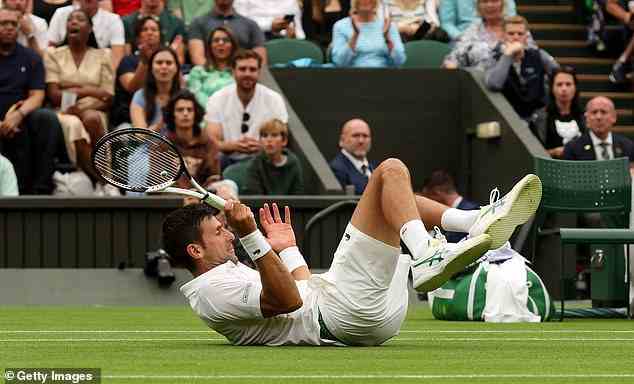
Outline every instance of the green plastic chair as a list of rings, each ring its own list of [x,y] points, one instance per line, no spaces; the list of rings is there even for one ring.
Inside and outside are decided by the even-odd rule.
[[[248,168],[252,162],[249,158],[249,160],[244,160],[230,165],[225,168],[222,173],[224,179],[233,180],[238,186],[239,190],[239,194],[244,193],[246,186],[248,174]]]
[[[536,157],[534,161],[535,171],[542,181],[542,198],[540,207],[536,216],[532,250],[535,252],[536,238],[541,235],[559,233],[562,245],[573,244],[625,244],[634,243],[634,231],[621,229],[628,227],[631,207],[631,180],[629,170],[629,159],[625,158],[601,161],[570,161]],[[618,228],[562,228],[548,231],[542,228],[547,214],[556,213],[584,213],[597,212],[605,214],[605,221]],[[560,320],[563,320],[564,306],[564,291],[565,281],[563,263],[564,252],[562,248],[561,257],[561,280],[562,292]],[[626,265],[629,265],[629,253]]]
[[[406,60],[402,67],[405,68],[437,68],[441,67],[445,57],[451,50],[448,44],[429,40],[407,42],[405,45]]]
[[[270,40],[265,43],[269,65],[282,64],[286,64],[294,60],[305,58],[309,58],[318,63],[323,63],[324,59],[324,56],[321,48],[311,41],[304,40],[283,38]]]

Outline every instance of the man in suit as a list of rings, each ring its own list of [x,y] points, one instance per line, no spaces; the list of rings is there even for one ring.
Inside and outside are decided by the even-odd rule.
[[[329,164],[336,177],[344,188],[350,185],[354,186],[355,194],[362,194],[368,182],[370,176],[372,172],[376,167],[374,163],[368,161],[367,155],[371,147],[371,133],[369,125],[361,119],[355,118],[345,123],[342,128],[340,136],[339,146],[341,150]]]
[[[430,176],[426,178],[423,185],[422,194],[425,197],[443,204],[447,206],[461,210],[480,210],[480,205],[463,197],[458,193],[454,179],[448,171],[444,169],[439,169],[432,172]],[[445,236],[448,242],[455,243],[461,240],[467,234],[460,232],[444,232]]]
[[[585,115],[586,125],[590,130],[578,138],[566,144],[563,158],[567,160],[605,160],[623,157],[628,157],[630,162],[634,162],[634,143],[628,138],[618,134],[611,132],[613,127],[617,120],[616,110],[612,101],[606,97],[600,96],[592,99],[587,103]]]

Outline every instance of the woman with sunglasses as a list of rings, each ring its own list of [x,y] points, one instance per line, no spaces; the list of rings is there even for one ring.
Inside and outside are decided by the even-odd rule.
[[[235,53],[239,47],[237,40],[227,27],[221,26],[211,31],[208,37],[205,49],[206,57],[206,61],[205,65],[198,65],[193,68],[189,74],[187,80],[187,88],[195,94],[198,101],[201,105],[206,105],[209,97],[218,90],[234,82],[231,70],[231,61]]]

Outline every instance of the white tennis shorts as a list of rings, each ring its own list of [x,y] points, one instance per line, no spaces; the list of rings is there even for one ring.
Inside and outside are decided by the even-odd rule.
[[[349,223],[336,251],[328,274],[334,284],[322,293],[317,302],[325,324],[329,331],[340,340],[350,345],[378,345],[397,335],[407,312],[408,298],[407,282],[410,265],[409,255],[400,255],[400,248],[388,245],[363,233]]]

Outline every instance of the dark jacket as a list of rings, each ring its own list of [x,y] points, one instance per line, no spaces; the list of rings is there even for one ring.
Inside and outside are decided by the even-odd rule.
[[[273,195],[283,195],[300,194],[304,193],[304,188],[301,164],[295,155],[289,149],[284,149],[283,152],[287,157],[287,162],[283,165],[279,167],[272,164],[264,152],[262,152],[252,159],[247,172],[247,178],[244,194]]]
[[[338,180],[344,188],[348,185],[353,185],[355,188],[355,194],[362,194],[368,182],[369,178],[361,173],[344,154],[340,151],[330,163],[330,166]],[[376,167],[374,163],[369,161],[368,164],[369,170],[373,172]]]
[[[596,160],[595,151],[589,133],[587,132],[578,138],[566,144],[564,148],[564,154],[563,158],[567,160]],[[634,161],[634,143],[626,137],[612,132],[614,158],[624,157],[628,157],[630,161]]]

